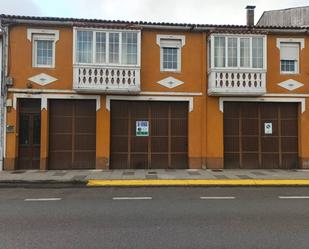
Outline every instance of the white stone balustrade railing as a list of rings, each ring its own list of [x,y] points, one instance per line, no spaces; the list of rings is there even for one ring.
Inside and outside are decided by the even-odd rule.
[[[247,71],[235,70],[226,70],[220,69],[217,70],[211,69],[209,74],[208,81],[208,94],[211,95],[262,95],[266,93],[266,72],[262,71],[251,71],[245,70]]]
[[[133,93],[140,93],[140,68],[132,67],[118,67],[96,66],[80,66],[75,65],[73,68],[73,89],[77,91],[90,92],[97,93],[95,92],[118,93],[126,93],[124,94]]]

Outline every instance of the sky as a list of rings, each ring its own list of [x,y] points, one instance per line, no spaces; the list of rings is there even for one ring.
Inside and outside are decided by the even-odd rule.
[[[183,23],[204,24],[246,24],[246,12],[245,7],[248,5],[255,5],[255,20],[256,22],[265,10],[280,9],[301,6],[309,6],[309,0],[121,0],[26,0],[0,0],[0,13],[5,14],[40,16],[59,17],[90,18],[109,20],[142,21]]]

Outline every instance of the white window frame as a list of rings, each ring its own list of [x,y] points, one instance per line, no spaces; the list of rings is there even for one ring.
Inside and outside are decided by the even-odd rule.
[[[251,34],[247,35],[239,34],[231,34],[221,33],[219,34],[211,34],[209,38],[208,38],[210,42],[211,46],[210,48],[211,50],[209,54],[210,54],[210,65],[208,66],[208,70],[211,71],[212,69],[219,70],[235,70],[262,71],[266,71],[267,65],[267,48],[266,35],[259,35]],[[263,67],[261,68],[254,68],[252,64],[252,39],[254,38],[262,38],[263,40]],[[215,37],[224,37],[225,39],[225,67],[215,67],[215,48],[214,43]],[[250,66],[248,67],[241,67],[240,64],[240,38],[249,38],[250,48]],[[228,45],[227,47],[228,38],[237,38],[237,67],[228,67]]]
[[[123,67],[138,68],[140,67],[141,59],[141,31],[139,30],[135,30],[127,29],[125,30],[109,29],[85,28],[75,27],[73,29],[73,63],[74,65],[83,66],[95,65],[117,67]],[[93,33],[92,56],[92,62],[90,63],[83,63],[77,62],[76,58],[77,34],[78,31],[92,31]],[[123,64],[122,61],[122,34],[127,32],[132,32],[137,33],[137,63],[135,64]],[[109,60],[109,33],[119,33],[119,63],[110,63]],[[106,44],[105,63],[97,63],[96,60],[96,32],[104,32],[106,35]]]
[[[27,38],[31,43],[32,41],[32,67],[43,68],[55,68],[56,52],[56,43],[59,39],[59,30],[41,29],[27,29]],[[52,41],[53,43],[53,48],[52,46],[53,51],[52,56],[52,64],[50,65],[46,65],[38,64],[37,61],[37,50],[36,41],[39,41],[37,40],[48,41]]]
[[[182,48],[185,44],[185,36],[183,35],[157,35],[156,40],[157,45],[160,47],[160,71],[163,72],[181,72],[181,62]],[[164,68],[163,61],[163,55],[164,51],[162,50],[165,48],[177,48],[177,68],[175,69]],[[168,46],[163,45],[163,41],[165,41],[166,40],[176,40],[175,44],[171,44]],[[179,42],[180,40],[180,44],[179,46]]]
[[[289,71],[282,71],[281,68],[281,59],[280,57],[279,60],[280,74],[299,74],[300,72],[300,68],[301,52],[304,47],[305,47],[305,43],[304,38],[277,38],[276,43],[276,45],[280,52],[281,54],[281,44],[286,43],[294,44],[298,44],[299,45],[299,49],[298,60],[295,65],[295,69],[293,72]],[[281,57],[281,55],[279,56]]]

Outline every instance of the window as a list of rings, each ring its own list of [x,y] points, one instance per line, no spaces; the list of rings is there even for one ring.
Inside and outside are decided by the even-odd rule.
[[[238,51],[237,44],[237,38],[228,38],[228,67],[237,67],[237,55]]]
[[[248,38],[240,38],[240,67],[250,68],[250,39]]]
[[[263,66],[263,38],[253,38],[252,41],[252,67],[255,68],[262,68]]]
[[[215,67],[225,67],[225,38],[223,37],[215,37],[215,56]]]
[[[254,36],[250,37],[239,37],[231,35],[227,36],[222,36],[216,35],[211,37],[211,41],[212,41],[214,45],[210,54],[213,54],[213,59],[211,59],[212,65],[216,68],[251,68],[262,69],[266,66],[264,64],[265,50],[264,45],[265,37]]]
[[[96,35],[96,63],[106,63],[106,33],[104,32],[97,32]]]
[[[93,41],[93,33],[90,31],[78,31],[77,34],[77,54],[76,52],[77,58],[77,62],[82,63],[91,63],[92,61]]]
[[[109,63],[119,63],[119,33],[110,33],[109,36]]]
[[[55,43],[58,41],[59,37],[59,31],[57,30],[34,29],[28,29],[27,32],[27,37],[30,42],[32,42],[32,63],[33,67],[37,67],[54,68],[55,66]]]
[[[39,36],[36,36],[34,39],[34,54],[35,52],[34,60],[34,64],[38,67],[53,67],[53,40],[49,40],[48,37],[44,38]]]
[[[299,43],[288,43],[282,42],[280,45],[280,63],[281,73],[298,73],[299,55]]]
[[[138,50],[140,42],[139,39],[139,32],[133,31],[122,31],[120,32],[104,30],[100,31],[94,30],[81,30],[76,30],[75,39],[76,43],[75,50],[75,63],[92,64],[104,64],[127,65],[139,65],[139,54]]]
[[[129,33],[127,32],[122,34],[122,59],[123,63],[128,64],[137,64],[137,33]]]
[[[163,71],[180,72],[181,70],[181,49],[185,42],[185,38],[184,36],[164,35],[158,35],[157,38],[157,43],[160,47],[160,70]]]

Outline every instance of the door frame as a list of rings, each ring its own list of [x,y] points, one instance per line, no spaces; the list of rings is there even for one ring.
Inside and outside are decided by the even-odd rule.
[[[298,139],[297,145],[298,161],[296,169],[300,168],[299,158],[301,149],[300,138],[300,129],[301,129],[299,124],[301,116],[301,114],[305,111],[306,107],[306,99],[302,98],[292,98],[288,99],[280,98],[236,98],[223,97],[220,97],[219,102],[219,107],[221,112],[224,113],[224,106],[224,102],[231,102],[238,103],[236,102],[243,103],[241,102],[269,103],[273,102],[274,103],[283,103],[281,104],[288,103],[294,103],[298,104],[297,119],[297,141]],[[224,140],[223,143],[223,159],[225,159],[225,155]],[[222,136],[223,134],[223,140],[225,139],[224,126],[223,124]],[[222,116],[222,122],[224,125],[224,114]],[[225,167],[225,162],[223,167],[224,169]],[[261,127],[257,128],[260,129]],[[258,168],[261,169],[263,168]]]
[[[41,102],[42,101],[38,100],[39,105],[37,107],[33,108],[25,109],[21,108],[22,102],[23,101],[19,101],[18,106],[19,110],[18,111],[18,135],[20,132],[20,128],[21,124],[20,122],[20,118],[22,114],[28,114],[30,118],[28,122],[33,124],[34,116],[34,115],[38,115],[40,119],[40,128],[41,126],[41,110],[40,105],[41,107]],[[18,149],[17,168],[18,169],[25,169],[21,167],[20,166],[20,162],[19,158],[20,152],[20,136],[18,136],[18,144],[17,142]],[[33,135],[33,131],[32,129],[29,133],[29,138],[31,138],[32,145],[31,152],[31,158],[33,158]],[[40,138],[39,151],[39,162],[40,160],[40,152],[41,144],[41,140]],[[32,169],[40,169],[40,161],[38,167]],[[27,99],[19,99],[22,100],[28,101]],[[31,127],[29,128],[34,128],[32,127]],[[41,129],[40,132],[41,134]],[[31,164],[32,166],[32,161]]]

